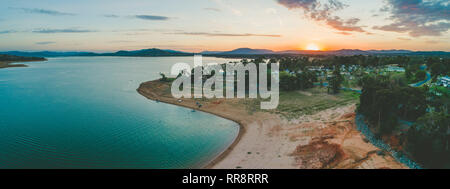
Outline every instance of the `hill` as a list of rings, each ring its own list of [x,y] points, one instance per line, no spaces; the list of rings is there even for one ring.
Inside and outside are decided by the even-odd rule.
[[[151,49],[147,49],[132,51],[120,51],[113,53],[109,53],[97,54],[100,56],[127,56],[146,57],[152,57],[171,56],[191,56],[194,54],[192,53],[187,53],[179,51],[169,50],[164,50],[153,48]]]
[[[105,53],[83,52],[68,52],[46,51],[30,52],[18,51],[14,51],[0,52],[0,54],[5,54],[26,57],[57,57],[80,56],[126,56],[147,57],[170,56],[192,56],[194,53],[187,53],[179,51],[171,50],[164,50],[154,48],[150,49],[146,49],[131,51],[125,51],[123,50],[112,53]]]
[[[239,48],[229,51],[204,51],[198,54],[210,56],[226,57],[231,56],[240,57],[238,56],[261,55],[322,55],[341,56],[364,55],[415,55],[438,56],[444,55],[446,56],[450,56],[450,52],[440,51],[421,51],[399,50],[367,50],[367,51],[356,49],[345,49],[330,51],[319,51],[297,50],[273,51],[274,50],[263,49]],[[155,57],[178,56],[192,56],[196,53],[179,51],[167,49],[148,48],[150,49],[147,49],[128,51],[123,50],[115,52],[105,53],[83,52],[66,52],[44,51],[33,52],[15,51],[0,52],[0,54],[5,54],[26,57],[56,57],[79,56],[117,56],[140,57]]]
[[[43,61],[47,60],[45,58],[37,57],[26,57],[11,55],[0,54],[0,68],[13,67],[24,67],[27,65],[19,64],[11,64],[9,63],[20,62],[24,62],[39,61]]]

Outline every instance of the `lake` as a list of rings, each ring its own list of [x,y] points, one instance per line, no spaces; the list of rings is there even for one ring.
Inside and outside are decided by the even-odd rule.
[[[201,168],[215,158],[231,144],[239,133],[239,127],[237,123],[209,114],[149,100],[135,92],[141,82],[158,79],[160,72],[168,73],[173,64],[179,62],[193,63],[193,57],[65,57],[63,58],[51,58],[45,62],[25,63],[31,67],[0,69],[0,168],[152,168],[156,169],[177,168]],[[231,60],[203,57],[205,63],[215,62],[224,63]]]

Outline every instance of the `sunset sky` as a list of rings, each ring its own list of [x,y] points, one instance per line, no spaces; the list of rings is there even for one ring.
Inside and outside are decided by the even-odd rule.
[[[450,4],[448,0],[374,0],[370,1],[356,0],[166,0],[162,1],[152,0],[23,0],[1,0],[0,13],[0,51],[17,50],[94,51],[98,52],[152,48],[170,49],[197,52],[207,50],[230,50],[243,47],[278,50],[299,50],[315,44],[322,50],[353,49],[389,49],[434,50],[450,51]]]

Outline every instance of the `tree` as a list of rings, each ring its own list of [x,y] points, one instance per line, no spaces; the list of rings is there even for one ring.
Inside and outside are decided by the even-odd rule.
[[[421,116],[423,116],[426,112],[427,105],[426,100],[426,92],[424,89],[420,88],[411,87],[407,86],[408,87],[395,88],[397,89],[393,90],[395,92],[397,108],[396,109],[396,114],[400,116],[401,118],[409,120],[414,121]]]
[[[432,56],[428,57],[425,59],[425,64],[426,62],[427,67],[430,67],[434,64],[440,62],[440,58],[438,57],[430,57]]]
[[[372,107],[376,116],[378,117],[377,122],[379,130],[379,134],[389,134],[394,130],[397,125],[397,117],[395,113],[396,103],[396,98],[395,94],[392,90],[388,89],[383,89],[376,92],[374,102],[375,102]]]
[[[329,84],[329,89],[331,89],[334,94],[340,93],[339,92],[340,88],[343,81],[343,78],[340,72],[340,68],[339,66],[335,66],[334,68],[333,75],[330,79]]]
[[[434,76],[432,77],[436,77],[440,75],[446,74],[447,70],[446,71],[446,67],[443,63],[440,62],[432,64],[430,68],[431,72],[431,74]]]
[[[401,86],[392,78],[381,75],[374,76],[366,75],[359,81],[362,85],[362,93],[360,97],[360,104],[358,108],[358,112],[366,116],[367,120],[371,123],[370,126],[375,127],[379,129],[379,134],[387,134],[393,131],[397,125],[398,118],[414,121],[419,117],[425,114],[427,106],[426,99],[426,91],[421,88],[416,88],[408,86]]]
[[[420,70],[415,74],[416,80],[417,81],[422,81],[426,79],[427,75],[427,73],[425,71],[421,70]]]
[[[291,75],[290,73],[282,71],[281,73],[280,71],[280,77],[279,75],[280,81],[279,85],[281,90],[286,91],[290,91],[295,90],[296,79],[295,75]]]
[[[449,148],[450,130],[450,116],[442,112],[431,112],[419,118],[418,120],[408,132],[407,135],[407,139],[408,143],[407,147],[414,157],[416,159],[420,162],[425,165],[426,168],[450,168],[450,152]]]
[[[410,80],[413,76],[412,70],[408,67],[406,68],[405,69],[405,75],[407,80]]]

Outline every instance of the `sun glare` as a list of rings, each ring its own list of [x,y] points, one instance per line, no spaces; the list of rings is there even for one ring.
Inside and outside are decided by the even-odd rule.
[[[316,51],[320,50],[319,46],[315,44],[308,44],[306,48],[306,50]]]

